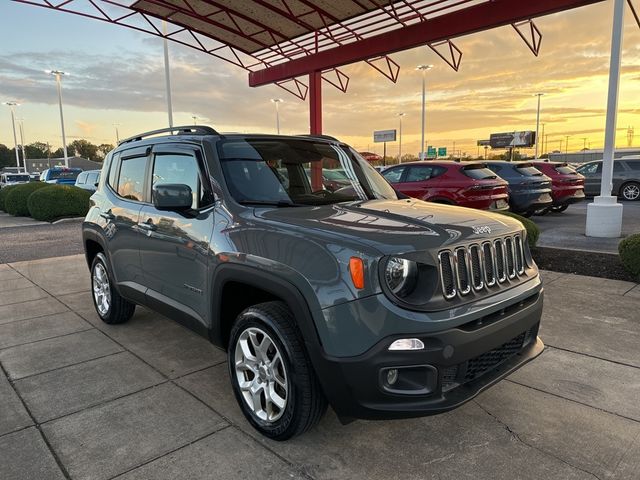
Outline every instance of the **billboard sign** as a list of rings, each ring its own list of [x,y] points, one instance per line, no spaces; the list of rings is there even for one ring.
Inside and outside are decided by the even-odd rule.
[[[485,140],[478,140],[477,142],[477,146],[490,146],[491,144],[489,139]]]
[[[396,130],[394,129],[391,130],[374,131],[374,143],[392,142],[396,142]]]
[[[490,137],[490,146],[493,148],[530,147],[532,147],[535,143],[535,132],[531,131],[522,131],[520,132],[514,132],[491,134]]]

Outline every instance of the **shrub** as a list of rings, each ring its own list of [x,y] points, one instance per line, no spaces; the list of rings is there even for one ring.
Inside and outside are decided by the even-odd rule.
[[[15,188],[15,185],[9,185],[11,186],[6,186],[1,189],[0,190],[0,210],[5,211],[6,211],[5,202],[6,201],[6,197],[10,191],[14,188]]]
[[[636,281],[640,282],[640,233],[630,235],[620,242],[618,248],[620,258],[625,269],[635,277]]]
[[[35,219],[43,221],[50,221],[64,217],[70,217],[85,216],[89,210],[91,193],[78,187],[66,185],[51,185],[46,188],[38,190],[31,195],[28,200],[28,208],[31,216]]]
[[[531,220],[521,216],[512,212],[499,212],[502,214],[513,218],[521,222],[526,230],[528,242],[530,247],[532,248],[536,246],[540,233],[538,226]]]
[[[38,182],[31,182],[28,183],[17,185],[8,193],[5,199],[5,209],[7,213],[16,216],[29,216],[29,210],[27,204],[27,200],[32,193],[37,190],[48,186],[48,183]]]

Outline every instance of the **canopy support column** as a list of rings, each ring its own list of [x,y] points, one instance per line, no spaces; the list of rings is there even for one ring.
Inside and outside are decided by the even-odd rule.
[[[309,101],[310,123],[310,135],[322,135],[322,84],[321,71],[316,70],[309,73]],[[311,167],[311,180],[313,191],[317,191],[323,189],[322,172],[322,166],[321,162],[314,162]]]
[[[605,143],[602,170],[600,196],[594,198],[594,202],[587,206],[586,236],[597,237],[616,238],[621,236],[623,208],[622,204],[617,203],[617,197],[611,195],[613,173],[618,100],[624,21],[625,0],[615,0],[613,22],[607,109],[606,120]]]

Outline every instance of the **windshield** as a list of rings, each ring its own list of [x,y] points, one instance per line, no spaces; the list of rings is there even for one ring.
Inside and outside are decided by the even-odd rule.
[[[541,176],[544,174],[530,164],[523,164],[521,165],[515,165],[517,172],[524,176]]]
[[[494,172],[487,168],[483,165],[470,165],[468,166],[464,166],[462,170],[465,175],[476,180],[495,179],[498,177]]]
[[[282,206],[309,206],[375,199],[397,199],[396,191],[360,155],[349,147],[292,138],[286,139],[245,138],[241,139],[222,140],[217,146],[226,183],[234,199],[242,204],[248,204]],[[327,172],[342,172],[344,185],[334,190],[329,189],[323,178],[328,178]]]
[[[49,179],[76,179],[81,172],[81,170],[61,169],[51,169],[49,172]]]

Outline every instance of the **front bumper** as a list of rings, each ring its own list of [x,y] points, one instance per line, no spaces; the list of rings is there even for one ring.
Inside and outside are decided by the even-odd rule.
[[[363,354],[351,357],[335,357],[325,356],[322,367],[318,373],[332,407],[343,421],[355,418],[374,419],[406,418],[438,414],[458,407],[539,355],[544,349],[543,343],[537,336],[542,311],[543,291],[537,289],[527,297],[518,299],[495,314],[486,316],[486,325],[476,321],[440,331],[422,334],[417,333],[394,335],[384,338]],[[399,391],[385,383],[386,373],[394,368],[411,373],[410,382],[423,378],[424,387],[409,391]],[[415,351],[389,351],[388,347],[395,339],[408,337],[423,340],[426,349]]]

